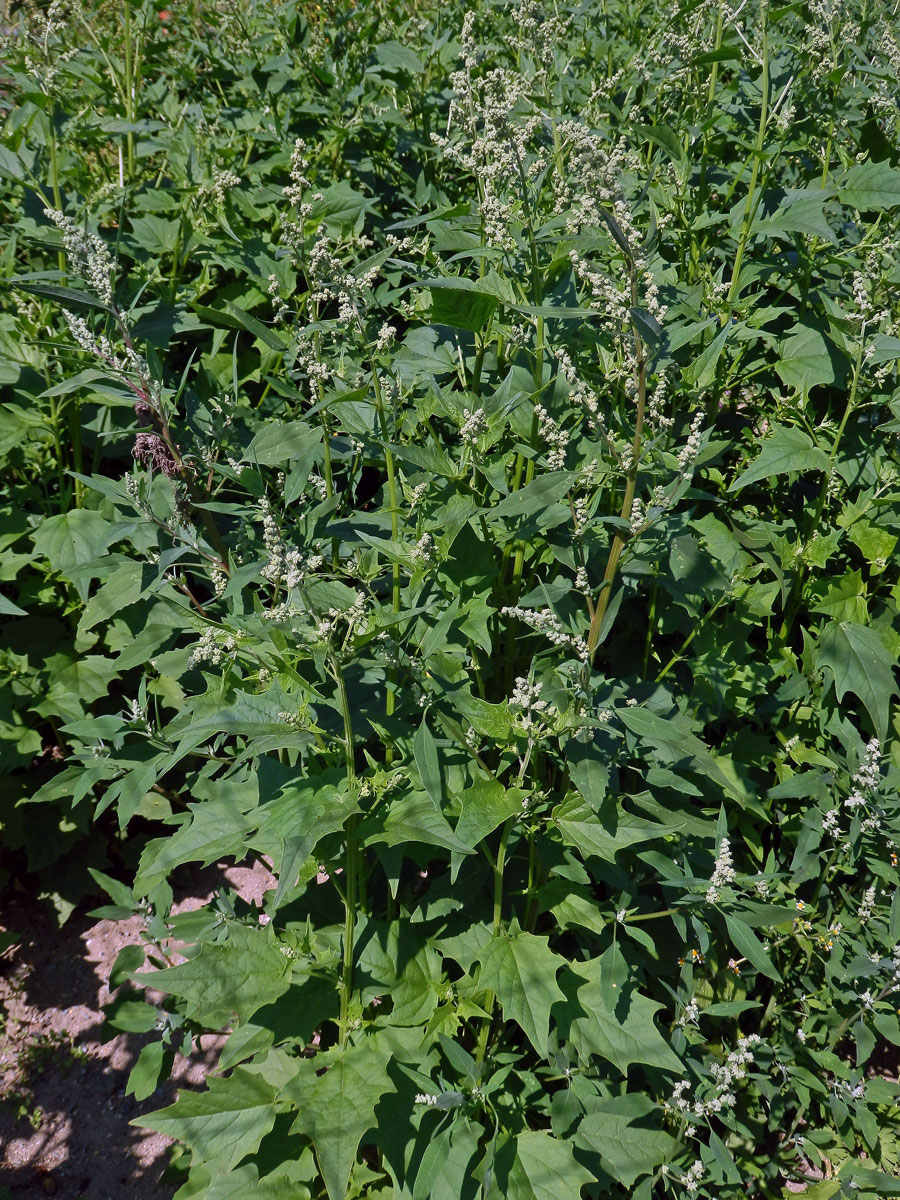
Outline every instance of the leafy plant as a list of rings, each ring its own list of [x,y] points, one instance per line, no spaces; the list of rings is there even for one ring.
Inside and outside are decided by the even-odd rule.
[[[49,721],[65,761],[14,810],[25,821],[40,803],[81,822],[117,820],[116,858],[135,827],[147,834],[129,882],[93,868],[112,901],[104,916],[146,915],[145,943],[119,956],[111,1028],[160,1033],[142,1052],[129,1087],[146,1099],[179,1049],[207,1030],[231,1031],[208,1087],[141,1121],[187,1147],[178,1197],[275,1196],[777,1196],[788,1181],[824,1176],[808,1196],[897,1194],[897,1085],[890,1080],[900,982],[896,723],[898,478],[897,119],[882,55],[898,45],[890,18],[850,4],[744,8],[605,4],[549,12],[529,1],[447,15],[446,11],[238,9],[219,31],[194,18],[159,30],[146,4],[131,11],[136,38],[103,80],[141,77],[101,154],[112,181],[83,213],[57,184],[30,216],[53,145],[41,104],[8,121],[5,177],[23,239],[65,256],[53,267],[28,246],[7,251],[21,366],[7,408],[39,445],[7,466],[19,495],[41,496],[42,517],[20,527],[23,624],[60,609],[66,664],[27,660],[16,679],[62,671],[57,701],[21,701],[9,723],[26,757]],[[278,879],[259,911],[225,890],[201,911],[172,915],[172,878],[181,868],[262,857]],[[58,399],[83,436],[80,458],[65,459]],[[72,338],[34,342],[59,306]],[[111,53],[101,26],[88,62]],[[169,938],[188,943],[184,962],[170,961]],[[24,53],[16,87],[33,86]]]

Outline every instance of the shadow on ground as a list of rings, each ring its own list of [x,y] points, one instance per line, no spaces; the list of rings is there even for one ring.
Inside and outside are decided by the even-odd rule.
[[[180,1086],[200,1090],[225,1037],[210,1034],[191,1059],[177,1058],[172,1080],[141,1104],[124,1093],[129,1073],[148,1035],[120,1034],[110,1041],[103,1038],[101,1007],[112,998],[106,982],[120,948],[139,941],[139,918],[123,922],[91,919],[78,910],[60,930],[48,908],[24,891],[11,887],[0,900],[0,929],[15,931],[19,940],[0,957],[0,1200],[29,1200],[53,1194],[69,1200],[170,1200],[177,1186],[160,1180],[168,1161],[168,1139],[130,1125],[131,1120],[171,1102]],[[212,868],[199,874],[175,907],[181,911],[200,906],[222,883],[236,888],[254,902],[268,882],[259,868]]]

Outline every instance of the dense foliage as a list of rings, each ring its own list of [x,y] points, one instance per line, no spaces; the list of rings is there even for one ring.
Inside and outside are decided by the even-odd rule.
[[[588,0],[578,5],[272,4],[250,0],[161,11],[147,0],[82,8],[61,1],[19,14],[8,44],[0,167],[2,408],[2,838],[67,913],[90,870],[118,915],[145,914],[145,941],[119,956],[111,1028],[156,1033],[130,1076],[134,1095],[149,1097],[178,1049],[206,1030],[231,1030],[210,1085],[142,1122],[180,1139],[178,1198],[378,1196],[425,1200],[780,1196],[788,1180],[819,1177],[808,1197],[900,1195],[896,1058],[900,1037],[899,759],[897,753],[900,280],[900,28],[889,7],[859,2]],[[258,911],[225,890],[201,911],[173,917],[171,880],[187,867],[262,856],[278,880]],[[166,997],[161,1008],[141,997],[147,980]],[[186,961],[171,961],[171,937],[187,943]]]

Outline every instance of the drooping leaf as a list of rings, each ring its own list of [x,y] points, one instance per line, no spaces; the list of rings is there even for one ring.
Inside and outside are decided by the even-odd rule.
[[[674,831],[678,825],[663,826],[634,816],[622,810],[612,798],[603,804],[599,813],[595,812],[587,802],[579,796],[571,796],[554,810],[553,817],[567,843],[584,855],[594,855],[613,863],[618,852],[630,845],[647,841]]]
[[[879,211],[900,205],[900,172],[886,161],[855,163],[844,174],[838,183],[837,194],[841,202],[862,212]]]
[[[841,702],[848,691],[854,693],[862,703],[872,721],[876,733],[883,742],[887,733],[891,697],[899,692],[894,670],[896,661],[876,631],[870,628],[847,621],[833,621],[828,623],[819,638],[817,656],[818,668],[827,670],[833,680],[837,699]]]
[[[668,1160],[676,1146],[675,1139],[662,1129],[659,1117],[660,1110],[647,1096],[628,1093],[604,1102],[581,1121],[575,1136],[576,1144],[582,1145],[598,1154],[605,1170],[627,1188],[631,1188],[639,1177],[653,1171],[659,1164]]]
[[[463,854],[473,854],[473,848],[462,843],[442,814],[436,811],[432,802],[425,792],[418,791],[392,801],[386,815],[382,818],[370,818],[360,826],[360,837],[366,844],[385,843],[390,846],[402,845],[409,842],[417,842],[450,850]]]
[[[556,976],[565,963],[564,959],[549,949],[548,938],[520,931],[513,922],[509,933],[503,931],[495,935],[479,953],[480,966],[479,985],[496,993],[505,1020],[514,1020],[519,1024],[540,1056],[546,1056],[551,1006],[565,997],[556,982]]]
[[[812,470],[827,470],[829,466],[828,456],[815,446],[808,434],[794,427],[777,426],[763,443],[760,453],[752,464],[744,470],[730,486],[728,491],[736,491],[762,479],[782,474]]]
[[[291,1131],[304,1133],[311,1139],[330,1200],[344,1200],[350,1172],[363,1136],[373,1125],[375,1108],[382,1096],[396,1091],[396,1086],[386,1070],[392,1056],[388,1045],[372,1035],[304,1065],[309,1068],[288,1085],[285,1092],[300,1109]]]
[[[291,965],[275,938],[271,927],[253,929],[238,922],[231,922],[226,926],[228,938],[220,943],[204,943],[196,956],[181,964],[135,978],[161,991],[181,997],[185,1001],[188,1018],[209,1026],[220,1026],[229,1022],[234,1014],[242,1022],[249,1020],[258,1009],[277,1000],[290,986]]]
[[[143,1128],[151,1129],[187,1144],[191,1150],[195,1163],[213,1164],[222,1171],[228,1171],[247,1155],[253,1153],[274,1124],[276,1115],[275,1090],[258,1075],[251,1074],[242,1068],[236,1068],[227,1080],[209,1076],[206,1091],[199,1093],[182,1091],[174,1105],[147,1116],[136,1119],[131,1123]]]
[[[566,995],[565,1008],[558,1010],[561,1019],[568,1018],[568,1036],[578,1051],[580,1058],[587,1064],[595,1054],[612,1063],[625,1075],[631,1063],[641,1063],[676,1072],[682,1071],[681,1062],[654,1024],[653,1017],[662,1005],[639,992],[631,982],[616,955],[615,947],[611,947],[601,957],[569,965],[560,980]]]

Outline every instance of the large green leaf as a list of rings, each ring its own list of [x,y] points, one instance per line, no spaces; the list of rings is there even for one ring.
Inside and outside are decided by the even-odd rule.
[[[359,810],[354,796],[347,792],[341,771],[332,771],[287,784],[277,797],[258,811],[258,828],[248,843],[250,847],[270,857],[279,879],[273,905],[279,906],[295,885],[300,869],[319,841],[328,834],[340,831],[349,817]]]
[[[563,471],[555,471],[543,474],[524,487],[510,494],[489,510],[492,520],[505,520],[533,515],[542,511],[566,495],[571,488],[576,477],[573,472]]]
[[[350,1172],[363,1136],[373,1126],[375,1108],[381,1097],[397,1090],[387,1071],[391,1056],[389,1046],[371,1035],[360,1042],[318,1057],[304,1066],[308,1068],[286,1086],[285,1095],[294,1101],[300,1111],[291,1130],[305,1134],[311,1139],[330,1200],[344,1200]]]
[[[174,1105],[131,1122],[139,1127],[151,1129],[187,1144],[191,1149],[195,1163],[214,1163],[219,1170],[227,1172],[245,1156],[254,1152],[274,1124],[276,1113],[274,1088],[258,1076],[238,1067],[228,1079],[209,1077],[207,1090],[202,1093],[182,1092]]]
[[[663,717],[650,709],[639,707],[626,707],[617,711],[617,716],[630,731],[654,748],[661,762],[677,762],[688,759],[691,768],[704,774],[736,798],[743,799],[743,794],[732,779],[728,776],[707,747],[692,731],[689,720],[679,712]]]
[[[652,1171],[661,1163],[669,1160],[676,1146],[675,1139],[661,1128],[659,1120],[659,1108],[647,1096],[629,1093],[606,1101],[582,1120],[575,1136],[575,1142],[598,1154],[605,1170],[627,1188],[631,1188],[639,1177]]]
[[[853,165],[845,173],[839,181],[837,195],[841,202],[862,212],[869,211],[879,211],[900,205],[900,172],[885,160],[876,162],[870,161]]]
[[[289,989],[291,978],[291,965],[275,938],[271,926],[253,929],[238,922],[227,922],[227,941],[203,944],[198,954],[184,963],[152,973],[135,975],[136,979],[166,993],[176,995],[186,1001],[186,1015],[204,1025],[216,1027],[229,1023],[234,1015],[242,1022],[248,1021],[258,1009],[275,1001]]]
[[[473,854],[473,849],[462,842],[444,817],[436,811],[430,798],[423,792],[414,792],[409,795],[394,800],[382,821],[381,815],[368,819],[360,828],[360,837],[367,844],[383,842],[390,846],[402,845],[416,842],[440,847],[463,854]]]
[[[321,430],[310,426],[306,421],[292,421],[288,422],[272,421],[264,425],[254,436],[243,455],[243,461],[268,466],[279,466],[293,459],[311,456],[321,444],[322,436]]]
[[[727,914],[725,918],[729,934],[736,949],[744,957],[759,971],[776,982],[782,982],[781,977],[771,961],[765,946],[744,921]]]
[[[430,1139],[421,1160],[412,1191],[412,1200],[475,1200],[478,1185],[473,1176],[473,1159],[477,1151],[482,1128],[479,1123],[460,1117]]]
[[[466,845],[475,846],[510,817],[521,811],[523,792],[519,789],[506,787],[496,779],[478,776],[470,787],[458,795],[462,812],[456,827],[456,836]]]
[[[134,886],[137,895],[148,895],[164,880],[175,867],[192,861],[205,866],[227,856],[244,856],[247,836],[253,824],[243,807],[232,796],[187,805],[191,817],[178,830],[149,842],[143,852]]]
[[[813,326],[801,326],[781,343],[781,358],[776,364],[776,370],[785,385],[800,391],[807,391],[816,386],[833,383],[836,377],[834,361],[835,351],[821,331]],[[788,427],[796,433],[801,431]]]
[[[827,625],[819,637],[817,659],[818,668],[827,670],[833,678],[837,699],[841,702],[848,691],[854,693],[860,700],[871,718],[876,733],[883,742],[886,736],[889,722],[891,698],[898,690],[894,669],[897,661],[874,629],[847,621],[833,621]]]
[[[414,757],[422,785],[432,801],[436,810],[440,811],[444,789],[441,766],[437,745],[427,723],[427,717],[425,713],[413,740]]]
[[[548,1132],[526,1130],[516,1136],[513,1143],[508,1143],[497,1156],[492,1188],[488,1193],[490,1200],[562,1200],[577,1200],[584,1186],[594,1181],[593,1174],[574,1158],[572,1143],[555,1138]]]
[[[540,1056],[546,1056],[551,1006],[565,997],[556,981],[556,976],[565,963],[564,959],[549,949],[548,938],[520,931],[513,921],[510,932],[496,933],[478,955],[481,965],[479,985],[496,993],[505,1020],[515,1020],[520,1026]]]
[[[600,957],[572,964],[559,980],[566,994],[566,1004],[558,1009],[562,1036],[568,1019],[568,1035],[583,1062],[588,1064],[592,1055],[598,1055],[612,1063],[625,1075],[631,1063],[640,1063],[676,1072],[682,1072],[682,1064],[654,1024],[653,1016],[663,1005],[641,994],[630,981],[620,953],[613,945]]]
[[[47,559],[53,568],[65,574],[74,567],[93,561],[105,552],[115,534],[115,527],[97,512],[89,509],[74,509],[69,512],[47,518],[40,526],[34,536],[34,548],[37,555]],[[88,584],[86,580],[78,582],[79,593],[85,598]]]
[[[87,603],[78,626],[79,633],[83,633],[139,600],[151,586],[158,576],[158,570],[151,565],[134,562],[123,564],[113,571]]]
[[[424,286],[430,289],[432,294],[431,320],[436,324],[477,332],[487,324],[498,305],[498,298],[482,290],[469,279],[452,277],[425,281]]]
[[[663,826],[622,811],[611,798],[604,803],[597,814],[581,796],[570,796],[554,810],[553,817],[567,844],[578,850],[583,856],[594,855],[612,863],[618,851],[630,845],[648,841],[676,830],[678,825]]]
[[[729,491],[736,491],[762,479],[781,474],[811,470],[828,470],[829,460],[825,452],[816,447],[807,433],[794,427],[776,426],[771,434],[766,437],[759,455],[730,486]]]

